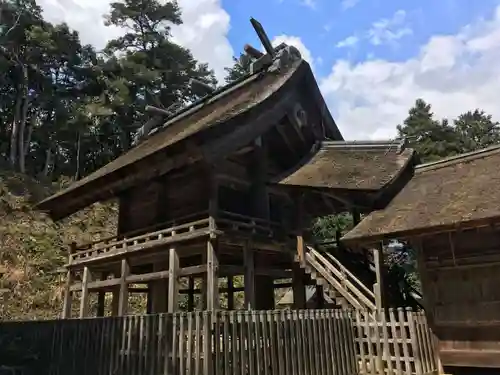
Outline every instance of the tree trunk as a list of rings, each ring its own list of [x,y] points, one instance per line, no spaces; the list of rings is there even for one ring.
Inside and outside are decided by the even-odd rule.
[[[23,106],[22,111],[22,116],[19,123],[18,144],[18,151],[19,169],[21,173],[26,173],[25,152],[25,139],[26,123],[27,123],[26,119],[28,111],[29,105],[29,101],[28,94],[27,85],[25,85],[25,89]]]
[[[80,166],[81,146],[81,135],[80,131],[77,132],[76,149],[76,166],[74,179],[77,181],[80,179]]]
[[[15,169],[18,161],[20,171],[24,173],[25,168],[24,155],[23,153],[24,149],[24,135],[26,122],[26,118],[29,106],[28,93],[28,71],[26,67],[22,65],[23,82],[19,85],[15,108],[14,120],[11,132],[10,147],[10,164]]]
[[[34,125],[35,120],[36,122],[36,117],[34,114],[31,119],[27,126],[26,134],[27,133],[26,139],[24,143],[23,154],[24,152],[24,157],[26,157],[30,150],[32,136]]]
[[[10,150],[9,161],[12,168],[15,169],[17,162],[17,156],[18,154],[17,150],[19,130],[19,119],[21,115],[21,111],[23,100],[22,95],[22,91],[19,87],[17,95],[15,107],[14,112],[14,116],[11,129],[10,142]]]
[[[45,163],[44,164],[43,175],[46,177],[48,177],[50,169],[51,162],[52,156],[52,152],[50,147],[48,147],[46,151]]]

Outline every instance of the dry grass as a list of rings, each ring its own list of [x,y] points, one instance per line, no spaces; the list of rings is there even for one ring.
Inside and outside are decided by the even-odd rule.
[[[0,298],[0,319],[21,319],[54,318],[60,313],[63,277],[56,271],[65,263],[69,244],[73,241],[84,242],[115,233],[117,208],[113,203],[97,204],[74,215],[58,223],[54,223],[45,215],[32,209],[33,203],[62,186],[65,181],[54,185],[41,183],[24,176],[5,172],[0,172],[0,289],[7,289]]]

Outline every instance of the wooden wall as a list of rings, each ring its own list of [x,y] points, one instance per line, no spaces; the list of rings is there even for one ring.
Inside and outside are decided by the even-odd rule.
[[[174,172],[160,178],[135,186],[124,193],[120,198],[118,234],[134,231],[150,227],[157,224],[166,223],[189,215],[208,210],[208,204],[207,173],[199,166],[195,166]]]
[[[421,243],[420,270],[427,313],[431,318],[433,328],[440,341],[440,350],[444,351],[443,365],[474,365],[474,359],[483,350],[493,351],[492,355],[499,358],[496,362],[500,368],[500,232],[493,228],[484,228],[443,234],[423,238]],[[458,351],[463,354],[450,357],[445,353]]]

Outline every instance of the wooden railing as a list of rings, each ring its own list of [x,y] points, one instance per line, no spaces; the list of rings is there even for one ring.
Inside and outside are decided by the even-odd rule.
[[[422,375],[437,374],[432,343],[424,316],[420,313],[401,311],[371,316],[375,320],[367,320],[365,314],[336,310],[311,310],[281,311],[236,311],[200,312],[58,321],[0,323],[0,366],[15,374],[88,375],[137,375],[141,374],[218,375],[290,374],[295,375],[378,375],[382,374],[401,375]]]
[[[226,211],[218,211],[218,215],[216,221],[218,229],[225,231],[231,231],[250,234],[265,237],[272,238],[284,233],[281,224],[273,221],[239,214]]]
[[[414,312],[409,309],[390,310],[366,314],[356,311],[353,321],[355,325],[355,338],[359,369],[361,375],[383,374],[396,375],[423,375],[439,374],[438,362],[435,352],[434,342],[425,317],[424,312]]]
[[[323,279],[328,283],[328,287],[332,288],[352,306],[357,310],[361,310],[374,311],[376,307],[375,302],[375,296],[373,292],[368,289],[365,285],[332,255],[327,253],[322,253],[308,246],[306,256],[306,267],[309,266],[317,273],[319,277]]]
[[[170,226],[166,223],[164,228],[139,235],[129,234],[122,236],[115,236],[81,246],[80,249],[70,255],[70,264],[76,264],[90,260],[100,260],[126,252],[128,253],[141,250],[146,247],[152,247],[167,244],[174,241],[180,241],[201,235],[208,234],[209,224],[208,216],[200,219],[200,214],[197,214],[198,220],[193,216],[184,219],[188,222]],[[148,229],[142,229],[143,232]]]
[[[138,231],[109,237],[85,244],[76,246],[70,257],[70,264],[75,265],[92,261],[103,260],[125,252],[129,253],[149,248],[208,234],[209,228],[208,211],[203,211],[167,222],[144,228]],[[285,233],[279,223],[225,211],[217,211],[216,226],[218,231],[232,231],[247,235],[253,235],[272,239]]]

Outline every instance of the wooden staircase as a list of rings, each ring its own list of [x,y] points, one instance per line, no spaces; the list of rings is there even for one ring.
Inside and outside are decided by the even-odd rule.
[[[353,308],[357,310],[372,312],[376,310],[375,294],[369,289],[352,273],[339,261],[330,253],[319,251],[307,245],[307,250],[304,255],[304,259],[298,261],[300,265],[304,270],[314,280],[317,285],[322,286],[325,294],[337,303],[336,304],[344,308]]]

